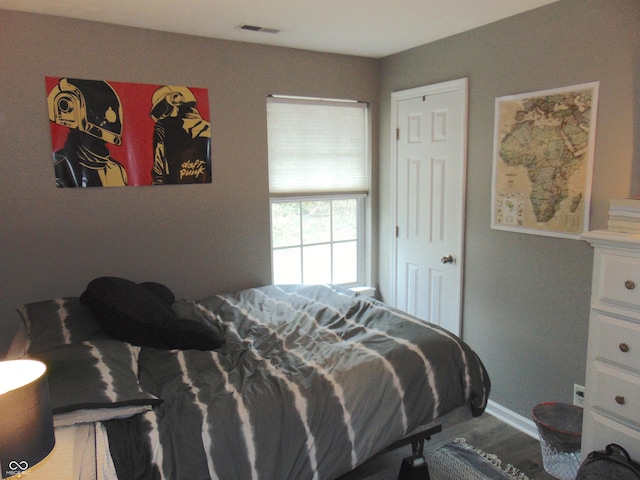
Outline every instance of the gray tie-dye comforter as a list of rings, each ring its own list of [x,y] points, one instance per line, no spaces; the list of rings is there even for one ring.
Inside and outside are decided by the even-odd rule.
[[[164,401],[150,412],[125,420],[107,423],[112,453],[120,478],[210,479],[235,480],[255,479],[274,480],[336,479],[416,428],[467,403],[475,416],[484,410],[491,385],[486,370],[472,349],[452,334],[371,299],[326,286],[298,287],[262,287],[182,305],[194,316],[209,322],[221,322],[225,328],[225,346],[215,351],[166,351],[143,348],[138,359],[141,387]]]

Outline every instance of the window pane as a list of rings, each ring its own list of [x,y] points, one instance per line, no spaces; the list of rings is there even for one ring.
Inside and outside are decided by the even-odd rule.
[[[273,280],[274,284],[297,284],[302,283],[301,272],[301,265],[300,248],[288,248],[290,249],[273,250]]]
[[[303,247],[303,282],[306,284],[331,283],[331,246],[328,244],[307,247]]]
[[[272,247],[276,248],[289,246],[300,245],[300,202],[274,202],[272,206]]]
[[[337,284],[354,283],[358,281],[358,267],[357,244],[356,240],[351,242],[337,243],[333,245],[333,283]]]
[[[332,201],[333,217],[333,241],[354,240],[357,238],[358,215],[356,199],[344,199],[342,200],[336,200]]]
[[[331,220],[330,201],[310,201],[302,202],[302,213],[303,217],[302,224],[303,233],[302,233],[304,245],[331,241]]]

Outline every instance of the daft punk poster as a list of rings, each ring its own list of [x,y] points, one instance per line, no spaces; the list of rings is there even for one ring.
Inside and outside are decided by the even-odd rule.
[[[181,86],[140,84],[46,76],[48,110],[52,137],[52,154],[56,185],[60,187],[97,187],[211,183],[211,130],[207,89]]]

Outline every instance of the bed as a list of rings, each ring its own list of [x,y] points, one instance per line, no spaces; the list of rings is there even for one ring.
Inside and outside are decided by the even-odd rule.
[[[332,480],[350,471],[378,453],[461,413],[478,417],[486,408],[491,380],[479,358],[471,348],[452,333],[345,288],[323,285],[264,286],[192,301],[176,300],[165,286],[151,283],[140,284],[107,276],[92,281],[81,296],[36,302],[19,308],[27,336],[24,354],[48,364],[48,379],[58,443],[53,458],[69,455],[72,459],[58,462],[74,471],[57,478],[136,479],[201,479]],[[55,478],[62,468],[56,464],[43,478]]]

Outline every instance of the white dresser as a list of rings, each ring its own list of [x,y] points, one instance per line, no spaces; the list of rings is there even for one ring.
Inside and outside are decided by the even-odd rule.
[[[616,233],[603,230],[586,233],[582,238],[594,246],[594,261],[586,379],[584,415],[581,452],[583,458],[593,450],[602,450],[610,443],[616,443],[624,447],[634,459],[640,459],[640,235]]]

